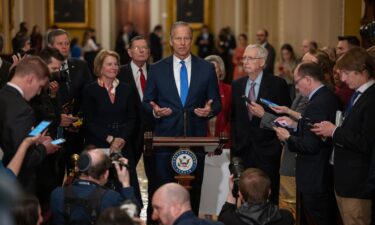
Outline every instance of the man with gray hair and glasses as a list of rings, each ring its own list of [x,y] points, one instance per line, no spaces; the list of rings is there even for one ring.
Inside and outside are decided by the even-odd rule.
[[[261,46],[256,44],[247,46],[243,56],[243,68],[247,75],[233,82],[232,87],[232,113],[231,117],[232,125],[232,146],[231,151],[232,155],[243,159],[245,169],[251,167],[262,169],[271,178],[271,194],[270,199],[273,203],[278,204],[280,179],[279,170],[282,147],[273,130],[260,127],[261,118],[264,114],[264,110],[271,112],[273,111],[265,104],[260,101],[265,99],[276,104],[289,107],[291,102],[286,81],[278,77],[264,73],[263,70],[267,57],[267,50]],[[263,108],[259,105],[262,104]]]

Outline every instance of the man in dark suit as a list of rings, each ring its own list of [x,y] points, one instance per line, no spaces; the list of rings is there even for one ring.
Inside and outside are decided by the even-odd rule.
[[[40,93],[41,89],[47,84],[49,76],[49,72],[47,67],[43,61],[38,57],[29,56],[20,61],[15,70],[15,74],[11,80],[0,90],[0,104],[2,108],[0,112],[0,147],[4,152],[3,162],[6,166],[13,157],[21,143],[35,125],[35,117],[34,112],[31,107],[27,102],[36,95]],[[36,166],[40,164],[45,158],[47,154],[55,153],[59,147],[51,144],[51,137],[46,137],[43,142],[37,145],[32,145],[29,149],[24,159],[23,164],[18,179],[25,191],[29,193],[35,193],[35,172]]]
[[[0,58],[0,88],[2,88],[7,83],[9,74],[9,69],[10,71],[11,64],[6,61],[4,61],[4,60]]]
[[[202,58],[204,58],[212,54],[214,49],[214,37],[209,31],[209,29],[207,25],[203,25],[201,29],[201,32],[197,38],[195,42],[196,47],[197,45],[198,51],[198,56]]]
[[[368,189],[368,181],[372,162],[371,161],[375,143],[374,135],[375,119],[375,82],[374,63],[370,55],[362,48],[356,47],[351,49],[347,52],[337,61],[336,65],[340,72],[341,80],[346,83],[348,87],[356,91],[353,95],[347,108],[344,114],[344,119],[341,126],[337,126],[330,122],[326,121],[314,124],[313,131],[318,135],[325,137],[332,137],[334,149],[333,159],[334,169],[334,184],[337,202],[344,224],[370,224],[371,220],[372,193]]]
[[[170,44],[173,49],[173,55],[162,60],[150,66],[146,90],[144,97],[144,105],[150,114],[155,117],[155,125],[154,134],[157,136],[199,136],[203,137],[207,135],[207,123],[210,118],[220,112],[221,107],[218,83],[213,64],[191,55],[190,51],[192,43],[192,30],[187,22],[177,22],[172,25],[170,35]],[[155,156],[156,188],[166,183],[175,181],[174,178],[175,174],[172,169],[171,162],[172,155],[176,148],[163,148],[155,151]],[[193,174],[196,178],[192,181],[191,198],[193,211],[198,215],[202,180],[203,180],[204,160],[205,155],[202,147],[192,148],[197,157],[197,167]],[[183,124],[187,124],[186,128]]]
[[[62,29],[56,29],[49,32],[47,37],[48,45],[59,50],[60,53],[64,56],[65,60],[62,64],[59,82],[59,90],[58,92],[59,100],[63,108],[62,109],[60,128],[58,128],[58,137],[62,136],[67,140],[64,144],[64,149],[66,161],[68,168],[72,168],[73,166],[70,159],[70,155],[74,153],[79,153],[83,147],[83,135],[80,129],[71,125],[79,119],[78,113],[81,111],[81,105],[82,93],[84,86],[92,81],[92,76],[90,73],[86,62],[79,59],[68,58],[70,51],[70,37],[69,33]]]
[[[244,71],[249,75],[233,82],[232,87],[232,147],[231,152],[233,156],[241,157],[244,161],[245,168],[253,167],[258,168],[267,173],[271,180],[271,194],[270,199],[276,204],[278,204],[280,178],[279,171],[282,146],[276,136],[274,130],[260,128],[260,118],[253,116],[258,107],[254,104],[250,104],[246,102],[259,102],[261,98],[269,100],[279,105],[289,106],[291,101],[285,80],[270,74],[266,74],[263,70],[267,56],[267,50],[263,47],[256,44],[247,47],[243,56]],[[273,112],[267,107],[265,107],[268,112]]]
[[[0,88],[1,88],[5,85],[8,80],[8,76],[11,64],[7,62],[0,58]],[[4,42],[3,38],[0,34],[0,54],[2,53]]]
[[[153,117],[146,114],[146,113],[142,106],[143,98],[147,80],[148,68],[147,62],[150,55],[150,50],[146,39],[142,36],[135,36],[130,42],[128,53],[132,60],[129,64],[120,67],[120,71],[117,78],[121,81],[123,81],[129,85],[137,98],[135,99],[137,110],[137,117],[133,132],[133,147],[129,148],[133,151],[134,161],[135,165],[137,165],[141,157],[144,147],[144,133],[153,130]],[[151,181],[154,179],[154,167],[153,169],[154,157],[145,155],[143,156],[145,172],[148,180],[148,193],[150,198],[155,189],[151,186],[156,182]],[[152,212],[152,207],[149,203],[147,211],[148,219],[150,221]],[[138,194],[136,190],[136,197]],[[139,202],[141,202],[140,198]]]
[[[127,22],[123,27],[123,28],[119,33],[116,39],[115,51],[119,54],[120,58],[120,64],[122,65],[127,64],[129,63],[131,59],[129,55],[128,54],[127,50],[129,47],[130,40],[136,36],[138,36],[138,34],[134,29],[134,24],[131,22]]]
[[[335,202],[333,188],[333,183],[332,168],[329,163],[332,147],[331,139],[323,139],[310,131],[313,123],[323,121],[334,121],[336,112],[338,108],[338,102],[333,92],[323,85],[324,80],[324,76],[318,64],[312,63],[302,63],[296,69],[294,73],[295,84],[300,93],[309,99],[306,108],[302,114],[302,118],[298,120],[298,123],[288,117],[278,117],[275,121],[283,124],[287,123],[289,128],[297,129],[296,134],[290,134],[288,130],[282,127],[273,127],[280,141],[286,142],[290,151],[297,153],[296,162],[296,177],[297,189],[301,194],[301,198],[303,209],[314,222],[316,224],[335,224]]]
[[[267,49],[268,53],[268,55],[265,64],[264,71],[267,75],[268,73],[273,74],[274,72],[274,67],[276,55],[274,47],[270,44],[268,42],[268,36],[269,34],[267,30],[265,29],[261,29],[257,31],[256,35],[258,43],[258,44]]]
[[[150,49],[150,53],[152,58],[152,62],[156,62],[162,59],[163,55],[163,39],[162,41],[163,33],[163,29],[161,25],[156,25],[154,28],[152,33],[150,33],[149,37]]]

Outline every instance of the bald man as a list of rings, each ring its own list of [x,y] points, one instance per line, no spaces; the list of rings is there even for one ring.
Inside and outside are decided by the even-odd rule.
[[[193,224],[206,225],[224,225],[220,222],[210,221],[197,218],[194,214],[191,209],[190,198],[188,191],[182,186],[176,183],[167,183],[159,188],[154,194],[152,201],[153,212],[152,217],[153,220],[159,220],[161,224],[166,225],[189,225]]]

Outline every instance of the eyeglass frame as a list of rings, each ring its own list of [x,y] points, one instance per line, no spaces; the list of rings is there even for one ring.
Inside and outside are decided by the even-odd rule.
[[[258,57],[244,56],[245,57],[241,57],[241,62],[254,61],[252,60],[261,59],[265,58],[263,57]]]
[[[132,50],[139,51],[144,50],[145,51],[151,49],[147,46],[137,46],[129,48]]]

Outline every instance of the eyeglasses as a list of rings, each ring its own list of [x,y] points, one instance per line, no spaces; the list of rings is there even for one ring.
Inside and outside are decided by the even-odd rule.
[[[258,59],[262,59],[262,57],[257,57],[245,56],[241,58],[242,63],[243,62],[252,61]]]
[[[298,83],[303,79],[307,77],[301,77],[303,78],[299,78],[299,79],[295,81],[295,86],[299,84]]]
[[[142,50],[147,50],[150,48],[146,46],[137,46],[130,48],[136,51],[142,51],[140,50],[144,51]]]

